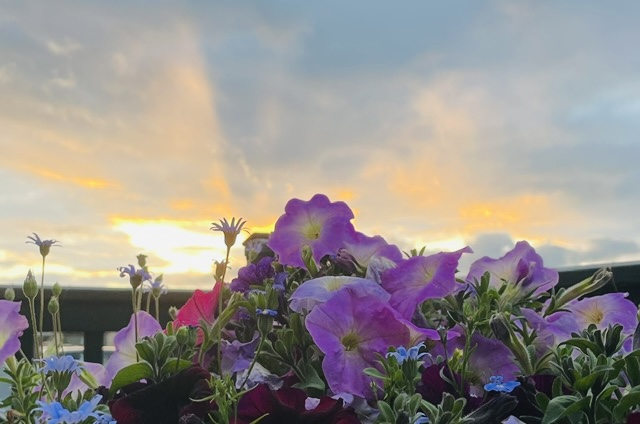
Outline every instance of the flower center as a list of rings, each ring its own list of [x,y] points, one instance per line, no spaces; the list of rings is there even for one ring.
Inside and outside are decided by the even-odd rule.
[[[304,228],[302,232],[308,240],[316,240],[320,237],[321,229],[322,229],[321,224],[315,221],[309,221],[305,228]]]
[[[596,324],[600,324],[604,317],[604,314],[602,310],[596,306],[585,314],[588,316],[590,322]]]
[[[360,342],[358,335],[353,332],[349,332],[344,336],[342,337],[341,342],[347,352],[355,349],[358,345]]]

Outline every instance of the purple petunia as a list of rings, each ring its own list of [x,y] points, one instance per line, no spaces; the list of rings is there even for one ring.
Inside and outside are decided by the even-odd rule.
[[[471,266],[466,281],[472,283],[478,282],[487,271],[490,277],[490,286],[500,288],[505,282],[515,289],[518,294],[522,295],[532,292],[537,295],[554,287],[559,281],[558,271],[543,267],[543,260],[526,241],[519,241],[514,248],[499,259],[484,257],[474,262]]]
[[[407,345],[409,341],[409,332],[405,324],[398,319],[398,313],[374,295],[358,296],[351,288],[347,287],[338,292],[325,303],[316,306],[308,316],[305,322],[307,328],[317,346],[325,355],[322,365],[323,371],[331,390],[335,393],[347,393],[366,398],[371,396],[370,378],[362,372],[365,368],[378,366],[376,354],[385,354],[389,346]]]
[[[619,324],[623,326],[623,334],[628,335],[633,334],[638,323],[637,312],[637,308],[634,303],[627,299],[627,293],[609,293],[603,295],[590,297],[572,301],[565,305],[564,308],[571,312],[576,325],[580,330],[585,329],[591,324],[595,324],[598,329],[604,329],[613,324]]]
[[[290,199],[285,208],[285,214],[281,216],[275,224],[275,228],[269,239],[268,245],[278,256],[278,261],[284,265],[305,267],[301,252],[304,246],[309,246],[312,251],[314,260],[318,262],[326,255],[335,255],[346,242],[353,239],[355,231],[350,221],[354,218],[353,211],[343,202],[330,202],[326,195],[316,194],[308,201],[297,199]]]
[[[390,295],[374,281],[357,277],[337,276],[325,276],[306,281],[297,288],[290,298],[290,308],[296,312],[301,312],[305,309],[308,313],[318,304],[324,303],[332,297],[336,292],[344,287],[349,287],[353,294],[357,296],[375,295],[380,300],[384,302],[389,301]]]
[[[20,302],[15,302],[7,300],[0,300],[0,321],[2,324],[0,327],[0,363],[4,363],[6,359],[17,352],[20,348],[20,338],[25,330],[29,327],[28,320],[24,316],[19,313],[20,309]]]
[[[129,324],[124,328],[117,332],[114,338],[115,353],[109,359],[105,366],[107,371],[108,378],[113,378],[120,369],[137,362],[137,352],[135,346],[136,340],[134,316],[132,314]],[[161,326],[151,315],[144,311],[137,311],[137,319],[138,331],[137,335],[139,340],[147,336],[151,336],[162,330]]]
[[[388,244],[383,237],[378,235],[371,237],[365,235],[356,231],[352,240],[346,240],[341,250],[345,252],[347,257],[363,270],[367,269],[372,258],[385,258],[396,263],[402,261],[402,254],[400,250],[397,246]]]
[[[391,294],[390,304],[406,319],[410,319],[418,305],[427,299],[445,297],[461,285],[456,282],[455,275],[460,257],[464,253],[471,253],[472,251],[468,246],[455,252],[442,252],[428,256],[416,256],[402,262],[395,268],[390,269],[382,274],[382,287]]]

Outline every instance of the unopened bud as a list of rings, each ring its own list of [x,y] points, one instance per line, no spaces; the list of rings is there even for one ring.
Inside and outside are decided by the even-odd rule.
[[[60,296],[61,292],[62,294],[62,289],[61,285],[57,282],[53,285],[52,292],[53,296]]]
[[[610,267],[605,267],[598,270],[591,276],[569,288],[560,295],[556,302],[556,310],[567,304],[568,302],[593,292],[603,287],[613,279],[613,273]]]
[[[57,314],[59,311],[59,303],[57,297],[53,296],[49,301],[48,306],[48,311],[53,315]]]
[[[490,319],[489,324],[491,329],[497,339],[503,342],[510,342],[510,334],[509,327],[510,323],[508,322],[503,314],[494,314]]]
[[[305,244],[302,249],[301,254],[303,261],[308,272],[310,273],[312,277],[316,276],[318,272],[318,268],[316,263],[313,257],[313,252],[311,247]]]
[[[146,267],[147,261],[147,256],[143,254],[140,254],[136,256],[139,267],[144,269]]]
[[[176,340],[178,344],[182,346],[186,345],[189,341],[189,328],[185,326],[181,326],[176,332]]]
[[[224,276],[226,272],[227,265],[225,261],[220,261],[222,262],[215,261],[215,266],[214,275],[215,281],[223,281]]]
[[[169,306],[168,313],[169,315],[171,320],[175,320],[177,316],[177,314],[179,310],[177,307],[173,306],[171,306],[170,308]]]
[[[5,289],[4,296],[5,299],[11,301],[13,301],[15,298],[15,292],[13,288],[9,287],[10,288]]]
[[[26,297],[32,299],[36,297],[38,293],[38,284],[30,269],[23,283],[23,292]]]

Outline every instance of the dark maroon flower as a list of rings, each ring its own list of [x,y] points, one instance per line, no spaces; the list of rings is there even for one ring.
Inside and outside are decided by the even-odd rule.
[[[442,400],[445,392],[459,398],[459,392],[457,386],[461,385],[461,378],[459,374],[452,372],[446,363],[442,362],[426,367],[423,371],[421,381],[416,388],[416,392],[422,395],[423,399],[434,405],[438,405]],[[480,407],[482,403],[482,399],[471,395],[469,382],[465,382],[464,391],[464,397],[468,400],[465,409],[468,412],[475,410]]]
[[[329,397],[322,397],[315,408],[308,410],[306,408],[307,395],[304,391],[294,388],[285,388],[272,392],[267,385],[262,384],[257,386],[242,397],[238,404],[238,415],[233,424],[249,424],[261,417],[260,424],[359,424],[360,422],[352,408],[344,408],[342,399],[333,399]]]
[[[120,424],[176,424],[182,416],[193,415],[205,419],[213,407],[211,403],[206,401],[195,401],[191,399],[202,399],[212,394],[208,381],[211,374],[206,370],[198,366],[192,366],[159,383],[145,385],[137,383],[135,388],[129,391],[125,390],[125,396],[118,398],[110,404],[110,411],[113,418]]]
[[[626,424],[640,424],[640,412],[631,412],[627,417]]]

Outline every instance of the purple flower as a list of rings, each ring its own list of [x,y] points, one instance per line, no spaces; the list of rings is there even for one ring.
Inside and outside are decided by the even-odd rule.
[[[18,302],[14,302],[6,300],[0,300],[0,321],[2,324],[0,327],[0,363],[4,363],[6,359],[17,352],[20,348],[20,338],[25,330],[29,327],[28,321],[24,316],[19,313],[21,304]]]
[[[163,274],[160,275],[153,280],[154,281],[148,280],[150,285],[142,287],[144,292],[148,292],[150,291],[155,298],[159,298],[162,295],[167,293],[167,289],[163,283]]]
[[[501,392],[510,393],[515,387],[520,386],[521,383],[517,381],[511,381],[503,382],[503,376],[490,376],[490,383],[486,383],[484,387],[485,391],[494,391]]]
[[[501,287],[505,282],[515,289],[518,295],[524,295],[531,292],[535,295],[541,294],[558,284],[559,276],[557,271],[543,267],[543,260],[526,241],[519,241],[514,248],[499,259],[484,257],[474,262],[471,266],[466,281],[472,283],[478,282],[487,271],[490,275],[490,286],[497,288]]]
[[[230,223],[225,218],[221,219],[219,224],[214,222],[209,230],[216,231],[221,231],[224,235],[225,244],[229,249],[235,244],[237,236],[242,231],[243,227],[246,223],[242,218],[239,218],[237,223],[233,217]]]
[[[274,277],[275,271],[272,265],[274,258],[270,257],[264,257],[256,263],[252,263],[239,269],[237,278],[235,278],[231,281],[230,288],[231,290],[245,293],[249,291],[252,286],[261,286],[264,284],[264,280]]]
[[[227,375],[243,371],[249,368],[250,364],[254,357],[257,345],[260,339],[258,333],[256,333],[251,341],[244,343],[237,340],[230,342],[227,340],[222,340],[222,374]]]
[[[325,355],[322,365],[323,371],[332,392],[337,393],[343,392],[363,397],[371,397],[370,378],[363,373],[364,368],[378,366],[376,353],[382,355],[387,352],[389,346],[407,345],[409,340],[409,330],[398,318],[397,313],[375,295],[358,296],[351,288],[347,287],[338,292],[324,304],[317,305],[307,317],[305,324],[315,343]]]
[[[372,258],[386,258],[395,262],[400,262],[402,259],[402,254],[400,250],[397,246],[388,244],[385,239],[378,235],[371,237],[365,235],[357,231],[352,240],[346,240],[341,250],[345,251],[350,255],[350,259],[358,266],[364,270],[366,270]]]
[[[455,252],[442,252],[428,256],[415,256],[400,263],[396,268],[390,269],[382,274],[382,287],[391,294],[390,304],[406,319],[410,319],[418,305],[427,299],[444,297],[453,292],[459,285],[456,281],[455,276],[459,259],[463,253],[471,253],[472,251],[468,246]]]
[[[637,314],[637,308],[634,303],[626,299],[627,293],[610,293],[602,295],[590,297],[570,302],[563,307],[570,311],[575,322],[580,330],[585,329],[591,324],[595,324],[598,329],[604,329],[613,324],[621,324],[623,327],[623,334],[628,335],[633,334],[638,323]]]
[[[107,374],[110,379],[114,377],[118,371],[127,366],[137,362],[137,352],[135,348],[136,339],[135,338],[135,321],[132,314],[129,324],[124,328],[117,332],[114,338],[115,353],[109,359],[106,365]],[[137,311],[138,336],[138,340],[148,336],[152,336],[163,329],[151,315],[144,311]]]
[[[29,243],[37,245],[39,248],[40,253],[44,258],[49,254],[51,246],[55,245],[59,241],[53,239],[49,240],[41,240],[39,236],[35,233],[33,233],[33,236],[26,236],[29,240],[25,243]]]
[[[309,202],[298,199],[291,199],[285,207],[285,214],[280,217],[276,223],[274,232],[270,236],[268,245],[277,255],[281,264],[301,267],[305,266],[301,253],[303,246],[309,246],[313,253],[313,258],[317,263],[326,255],[334,255],[345,243],[353,238],[355,230],[350,222],[354,215],[350,208],[343,202],[337,202],[331,203],[327,196],[317,193]]]
[[[485,382],[489,380],[491,376],[500,375],[509,380],[515,380],[520,370],[510,349],[499,340],[488,338],[477,333],[473,333],[470,342],[470,346],[473,350],[469,358],[469,362],[468,371],[470,372],[469,379],[473,385],[471,394],[480,394],[481,382]],[[456,349],[464,349],[465,345],[465,337],[461,336],[452,340],[447,343],[447,354],[450,358]],[[442,346],[439,342],[430,352],[435,357],[438,355],[445,355]]]
[[[326,276],[306,281],[297,288],[290,298],[290,307],[294,312],[310,311],[318,304],[324,303],[332,297],[336,292],[344,287],[349,287],[355,296],[359,296],[374,295],[384,302],[389,301],[390,295],[374,281],[357,277],[337,276]]]
[[[120,276],[122,279],[125,275],[129,275],[131,285],[134,289],[140,286],[144,281],[148,281],[152,279],[151,275],[143,268],[136,269],[134,265],[130,264],[129,263],[128,267],[120,267],[116,270],[120,271]]]
[[[85,378],[88,373],[90,379],[94,380],[95,386],[109,386],[110,380],[107,374],[106,369],[101,363],[83,362],[81,365],[83,369],[82,373],[84,374],[83,378]],[[89,386],[83,381],[82,381],[78,375],[72,374],[68,387],[62,393],[63,397],[70,393],[75,397],[77,394],[82,394],[88,390]]]

